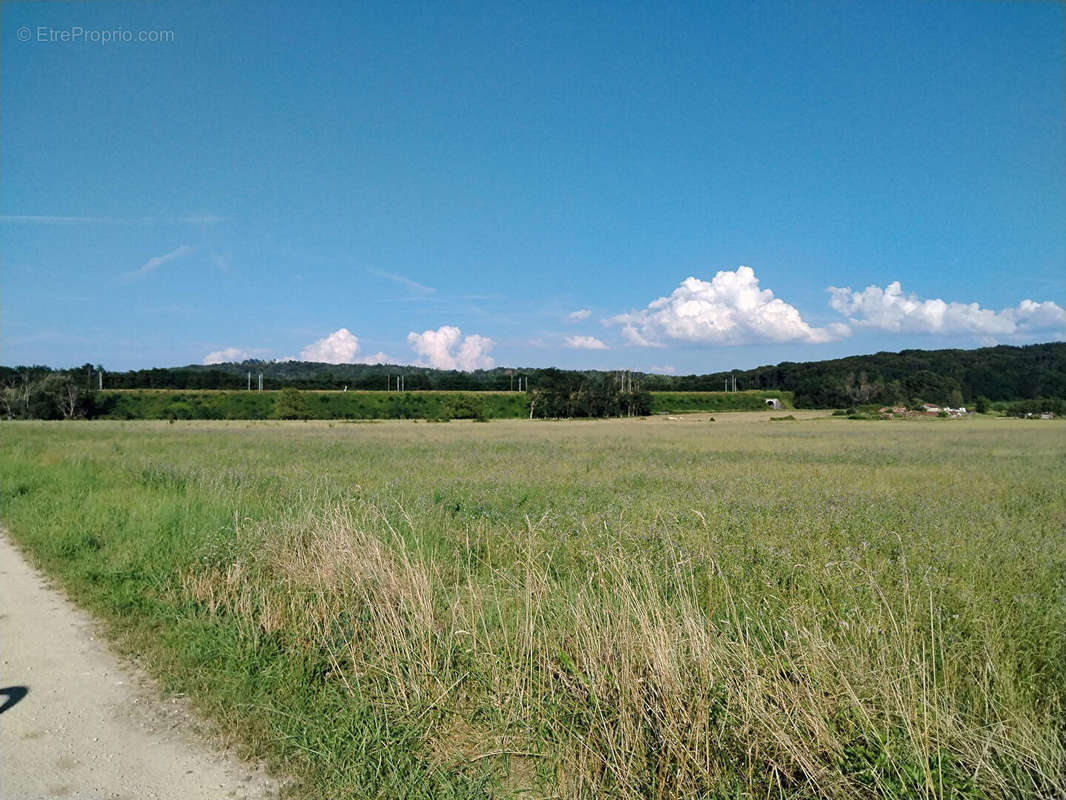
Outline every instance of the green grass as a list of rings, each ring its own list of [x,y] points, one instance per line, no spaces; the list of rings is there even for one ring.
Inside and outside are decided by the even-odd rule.
[[[766,400],[772,398],[780,400],[783,408],[793,409],[793,393],[789,391],[767,390],[747,390],[735,392],[690,392],[686,391],[652,392],[652,408],[654,413],[713,412],[766,410]]]
[[[298,394],[306,416],[315,419],[444,419],[456,416],[456,403],[475,404],[487,419],[515,419],[529,417],[525,392],[461,392],[439,391],[397,392],[367,391],[308,391]],[[272,419],[280,391],[142,390],[104,390],[94,394],[95,417],[106,419],[125,420]],[[734,393],[718,392],[652,392],[654,413],[678,413],[699,411],[765,410],[765,398],[778,397],[786,408],[792,408],[791,392],[747,391]]]
[[[169,690],[185,692],[247,749],[298,775],[305,797],[941,798],[1056,798],[1066,792],[1066,537],[1062,423],[988,419],[894,425],[796,414],[797,421],[771,425],[770,414],[718,414],[714,426],[701,419],[470,423],[176,422],[3,423],[0,427],[0,506],[3,522],[34,560],[109,624],[120,646],[140,656]]]

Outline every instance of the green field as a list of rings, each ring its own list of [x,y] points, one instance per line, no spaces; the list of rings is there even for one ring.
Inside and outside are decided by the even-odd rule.
[[[0,424],[0,517],[18,544],[81,603],[107,621],[116,642],[156,673],[166,691],[187,693],[227,736],[301,779],[300,797],[548,798],[1061,798],[1066,791],[1066,479],[1063,423],[999,419],[856,421],[796,410],[797,420],[770,422],[770,413],[595,421],[389,422],[7,422]]]
[[[366,391],[308,391],[297,394],[302,415],[312,419],[434,419],[469,418],[477,414],[490,419],[528,418],[529,410],[525,392],[469,392],[435,391],[401,392]],[[133,390],[104,390],[94,394],[93,416],[106,419],[234,419],[270,419],[275,417],[280,391],[168,390],[137,389]],[[695,411],[724,411],[765,409],[765,397],[778,397],[786,408],[792,408],[792,392],[744,391],[740,392],[652,392],[652,408],[654,413],[681,413]]]

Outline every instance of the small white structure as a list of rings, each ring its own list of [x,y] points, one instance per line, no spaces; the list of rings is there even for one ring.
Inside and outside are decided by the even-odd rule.
[[[781,402],[778,398],[766,398],[765,401],[766,406],[770,408],[776,410],[780,410],[784,408]]]

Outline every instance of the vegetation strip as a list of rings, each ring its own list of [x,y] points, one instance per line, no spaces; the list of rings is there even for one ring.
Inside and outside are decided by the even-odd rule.
[[[833,418],[770,423],[767,415],[719,415],[714,426],[690,420],[343,425],[324,423],[5,423],[0,441],[0,493],[5,523],[20,543],[81,602],[109,621],[121,646],[140,653],[168,688],[186,692],[249,748],[300,774],[306,797],[704,797],[1056,798],[1065,792],[1066,546],[1061,532],[1066,506],[1060,423],[990,419],[893,425]]]
[[[0,367],[0,418],[46,418],[84,417],[155,419],[380,418],[472,418],[628,416],[651,412],[716,411],[753,409],[752,399],[789,398],[784,407],[848,409],[933,403],[954,408],[966,405],[983,413],[991,408],[1017,416],[1066,413],[1066,343],[1056,342],[1016,347],[1002,345],[974,350],[909,350],[805,363],[788,362],[746,370],[679,376],[620,371],[499,368],[466,372],[411,366],[262,361],[105,373],[103,366],[88,364],[69,371],[38,366]],[[314,390],[316,394],[276,397],[269,390]],[[129,393],[121,390],[180,390],[185,394]]]

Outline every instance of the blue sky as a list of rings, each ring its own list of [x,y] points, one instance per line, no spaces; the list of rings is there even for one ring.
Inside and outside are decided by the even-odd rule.
[[[1063,5],[1055,3],[933,2],[694,3],[690,4],[131,2],[3,3],[0,141],[0,362],[139,368],[245,357],[391,361],[468,369],[493,364],[697,372],[906,348],[969,347],[1066,339],[1066,276]]]

